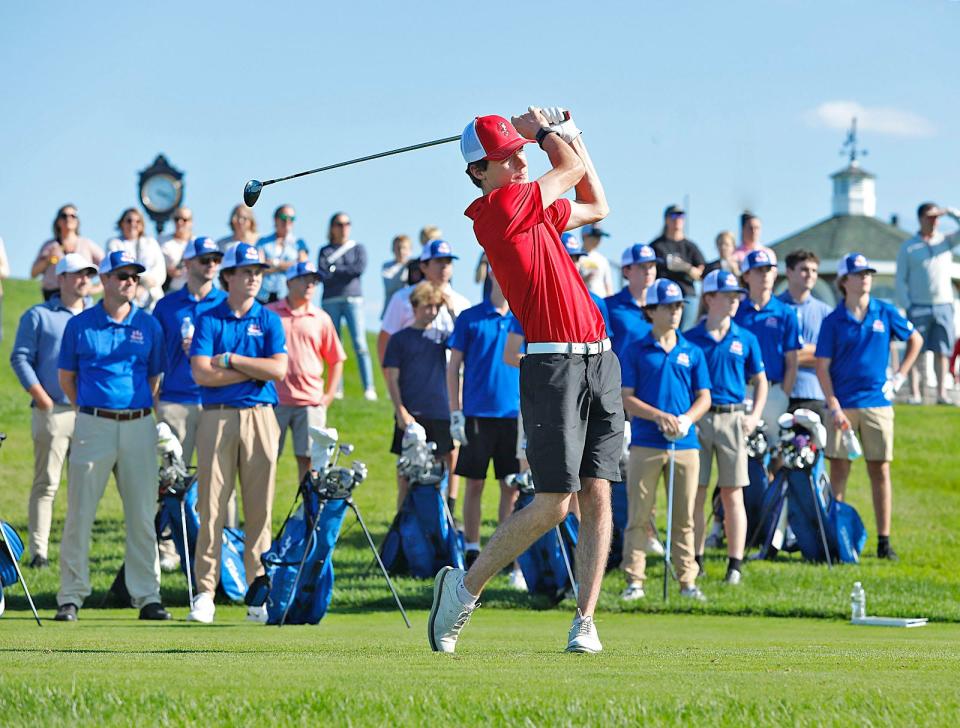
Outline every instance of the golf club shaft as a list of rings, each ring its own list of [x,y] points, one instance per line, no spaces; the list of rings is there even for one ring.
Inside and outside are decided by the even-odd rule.
[[[411,628],[411,624],[391,579],[384,565],[373,541],[372,537],[363,520],[358,508],[351,498],[347,500],[347,504],[353,511],[365,535],[369,545],[390,589],[408,629]]]
[[[671,442],[668,449],[668,493],[666,539],[664,558],[665,563],[663,585],[663,597],[665,601],[668,599],[669,576],[672,565],[671,560],[672,538],[672,522],[675,475],[675,444]]]
[[[832,564],[827,537],[822,517],[821,504],[817,490],[818,490],[813,477],[809,477],[814,508],[816,515],[820,534],[828,567],[828,569],[832,569]]]
[[[460,135],[448,137],[395,149],[374,154],[305,171],[274,179],[266,180],[260,183],[264,186],[342,167],[389,156],[460,140]]]
[[[185,513],[185,505],[183,496],[180,500],[180,509],[182,533],[184,548],[184,566],[185,566],[189,600],[192,608],[194,598],[190,558],[191,551],[188,536],[188,532]]]
[[[40,619],[26,583],[23,576],[16,558],[8,540],[5,530],[0,527],[0,536],[2,536],[7,551],[16,571],[19,580],[24,590],[25,594],[38,626],[43,626]]]
[[[575,599],[579,601],[579,591],[578,584],[575,578],[570,561],[565,542],[563,538],[561,529],[559,523],[555,528],[556,533],[566,569],[569,578],[574,592]]]

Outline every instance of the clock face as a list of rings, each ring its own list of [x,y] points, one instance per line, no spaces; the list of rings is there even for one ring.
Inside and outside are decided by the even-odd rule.
[[[181,182],[166,174],[157,174],[145,180],[141,189],[141,198],[144,206],[152,212],[163,213],[171,211],[178,205],[181,191]]]

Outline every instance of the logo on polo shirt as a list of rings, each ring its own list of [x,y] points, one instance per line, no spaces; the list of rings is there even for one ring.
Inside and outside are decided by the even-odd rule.
[[[776,328],[780,326],[780,321],[778,317],[770,317],[765,319],[765,326],[769,328]]]
[[[882,333],[885,331],[885,327],[883,321],[879,319],[873,321],[872,330],[878,333]]]
[[[263,336],[263,332],[257,323],[250,323],[247,328],[246,332],[248,336]]]
[[[731,344],[729,351],[733,354],[738,355],[738,356],[743,355],[743,349],[742,342],[738,340],[734,340]]]
[[[145,344],[145,339],[142,331],[137,329],[133,329],[130,334],[130,342],[137,344]]]
[[[690,365],[690,361],[689,356],[684,352],[680,352],[677,357],[677,363],[682,366],[689,367]]]

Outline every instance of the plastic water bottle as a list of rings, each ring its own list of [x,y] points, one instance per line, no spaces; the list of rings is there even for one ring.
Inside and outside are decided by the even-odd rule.
[[[866,617],[866,599],[865,592],[860,581],[854,583],[851,595],[851,615],[852,621]]]
[[[842,435],[842,444],[847,454],[848,460],[854,460],[858,458],[864,453],[855,432],[851,429],[845,429]]]
[[[195,331],[195,327],[189,316],[188,316],[183,319],[181,326],[181,335],[183,339],[191,339],[193,336]]]

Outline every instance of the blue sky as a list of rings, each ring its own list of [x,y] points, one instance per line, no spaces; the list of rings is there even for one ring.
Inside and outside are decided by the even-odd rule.
[[[625,246],[657,235],[664,205],[690,197],[690,235],[711,259],[717,231],[735,228],[738,211],[749,206],[765,220],[764,240],[773,241],[830,214],[830,174],[844,164],[838,152],[851,111],[858,110],[867,168],[878,176],[878,217],[896,213],[912,228],[914,208],[926,198],[960,207],[957,140],[960,3],[952,0],[767,2],[493,3],[247,3],[4,3],[0,12],[0,227],[15,277],[24,277],[59,205],[69,201],[80,206],[82,233],[103,244],[122,209],[136,202],[136,173],[161,152],[186,173],[186,202],[195,212],[196,234],[226,235],[226,218],[248,178],[265,179],[357,156],[458,133],[475,114],[514,114],[530,104],[569,106],[583,131],[612,203],[604,251],[615,260]],[[455,272],[455,286],[476,300],[471,271],[479,250],[463,210],[474,196],[455,145],[447,145],[266,188],[255,210],[263,230],[275,205],[291,201],[298,209],[297,229],[315,251],[324,240],[329,215],[340,208],[352,214],[355,238],[366,244],[372,263],[364,284],[372,310],[380,310],[379,262],[387,257],[392,235],[437,223],[463,258]],[[543,158],[533,152],[533,173],[543,172]]]

